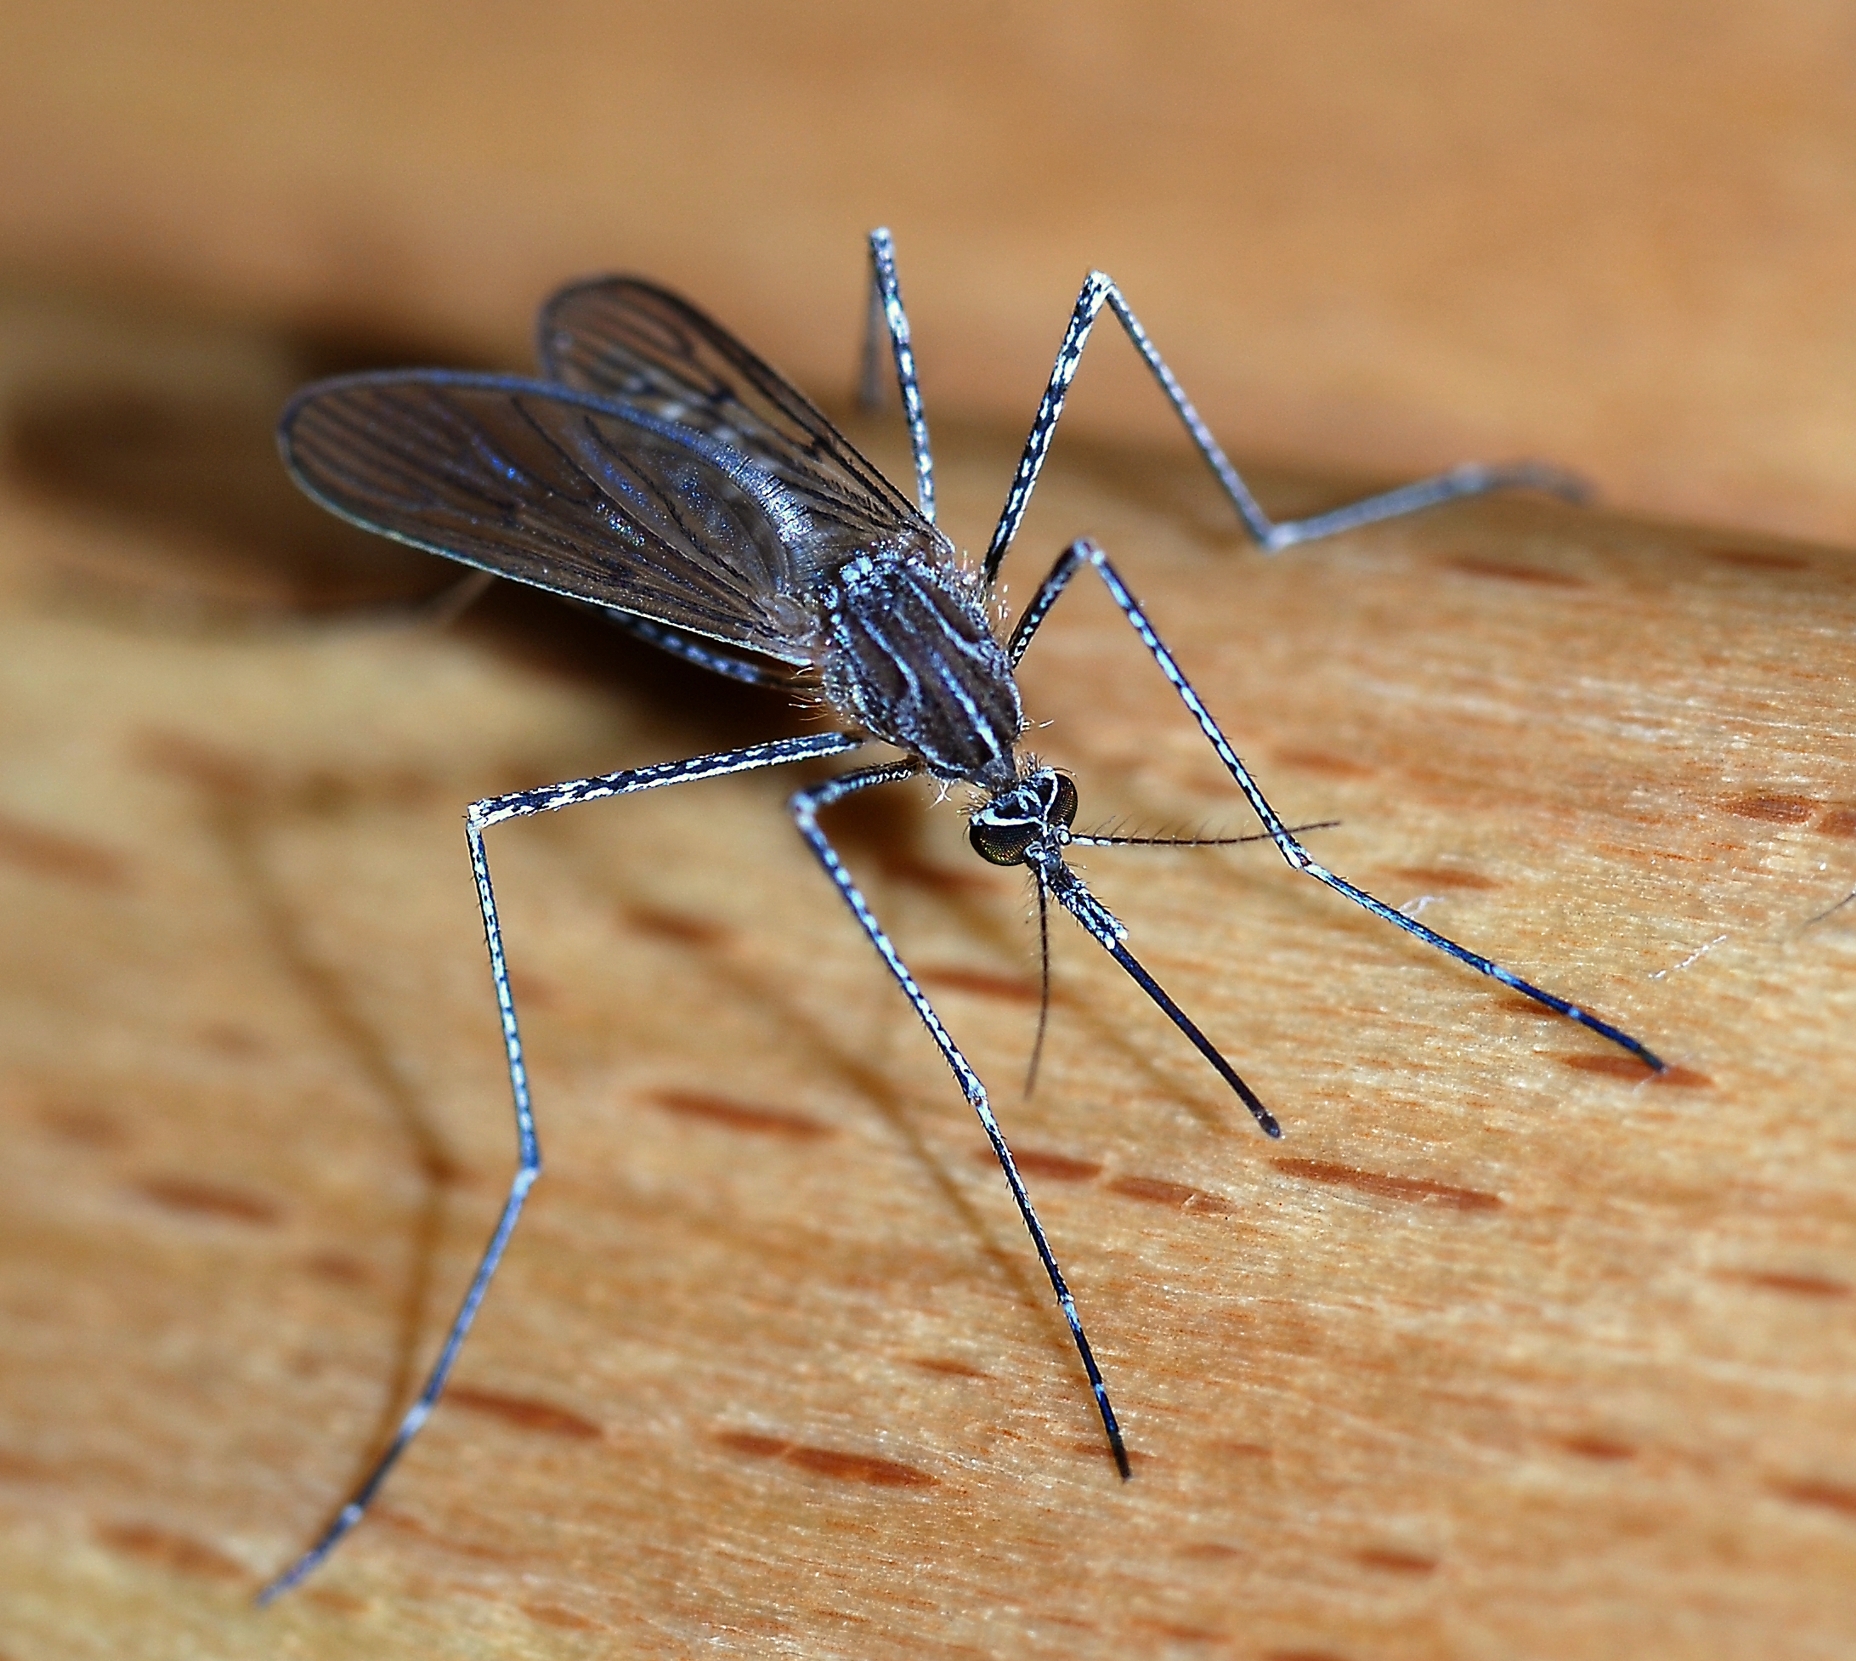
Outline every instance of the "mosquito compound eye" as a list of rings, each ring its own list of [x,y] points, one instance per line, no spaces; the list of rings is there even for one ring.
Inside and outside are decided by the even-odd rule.
[[[1001,867],[1021,863],[1026,852],[1039,835],[1040,828],[1034,821],[1018,820],[1005,822],[976,818],[969,824],[969,839],[973,849],[984,859]]]
[[[1055,774],[1055,793],[1049,816],[1052,822],[1067,828],[1073,824],[1079,805],[1078,793],[1072,779],[1062,774]]]

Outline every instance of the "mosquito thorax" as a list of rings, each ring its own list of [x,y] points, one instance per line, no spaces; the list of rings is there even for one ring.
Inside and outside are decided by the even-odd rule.
[[[821,618],[828,648],[820,656],[825,694],[843,713],[872,735],[908,751],[936,778],[970,782],[992,791],[1009,786],[1016,773],[1015,746],[1025,723],[1009,657],[993,633],[979,579],[958,565],[953,547],[935,532],[933,542],[861,552],[841,564],[822,589]]]
[[[969,840],[975,851],[989,862],[1003,866],[1026,863],[1036,851],[1054,849],[1066,841],[1078,809],[1078,795],[1072,779],[1049,768],[1036,768],[987,800],[969,819]]]

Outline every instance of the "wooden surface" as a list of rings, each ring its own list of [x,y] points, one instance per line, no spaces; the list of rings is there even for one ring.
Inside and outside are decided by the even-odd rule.
[[[492,841],[549,1166],[451,1394],[371,1518],[314,1583],[263,1614],[249,1598],[325,1521],[424,1367],[508,1178],[512,1131],[458,812],[482,793],[794,731],[804,718],[636,648],[547,601],[506,594],[446,633],[357,608],[350,546],[291,518],[261,442],[231,443],[303,368],[300,343],[15,306],[2,378],[13,448],[0,516],[6,1147],[0,1219],[0,1652],[10,1661],[115,1656],[1221,1655],[1272,1657],[1841,1656],[1856,1642],[1856,908],[1813,922],[1856,884],[1856,778],[1846,673],[1856,568],[1841,552],[1648,526],[1526,499],[1456,509],[1268,562],[1245,547],[1184,446],[1062,444],[1010,569],[1019,596],[1068,535],[1099,534],[1287,815],[1342,820],[1317,843],[1336,869],[1639,1033],[1677,1063],[1664,1081],[1350,909],[1261,850],[1092,853],[1085,867],[1153,969],[1242,1067],[1288,1128],[1274,1146],[1078,930],[1058,926],[1052,1038],[1036,1098],[1017,1092],[1035,1009],[1024,884],[972,858],[956,811],[900,788],[832,822],[859,879],[995,1089],[1125,1415],[1138,1478],[1116,1482],[1058,1317],[970,1113],[782,814],[790,775],[712,784],[498,831]],[[1024,674],[1041,750],[1077,771],[1087,823],[1243,827],[1237,796],[1102,595],[1079,589],[1041,635]],[[1012,434],[941,423],[946,523],[979,542],[1010,472]],[[1330,500],[1349,487],[1261,477],[1276,507]]]

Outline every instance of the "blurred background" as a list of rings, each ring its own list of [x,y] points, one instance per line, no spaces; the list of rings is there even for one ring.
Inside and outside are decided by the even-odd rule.
[[[0,76],[0,280],[36,320],[30,335],[82,355],[70,307],[287,344],[304,370],[416,355],[522,365],[535,303],[563,278],[617,268],[652,274],[697,298],[828,403],[849,391],[860,321],[861,232],[880,221],[896,229],[931,407],[1026,422],[1080,278],[1093,265],[1114,274],[1229,446],[1242,457],[1390,477],[1474,456],[1544,455],[1585,469],[1621,508],[1845,541],[1856,536],[1856,316],[1846,294],[1856,252],[1856,12],[1806,1],[1477,6],[1456,0],[1380,9],[1334,0],[1285,5],[970,0],[932,7],[821,0],[805,7],[332,0],[280,7],[73,2],[8,7]],[[1072,413],[1079,425],[1126,435],[1165,430],[1163,411],[1122,345],[1090,357]],[[27,471],[57,489],[106,426],[120,442],[138,423],[93,401],[85,413],[34,407],[24,437]],[[91,384],[130,346],[92,352]]]

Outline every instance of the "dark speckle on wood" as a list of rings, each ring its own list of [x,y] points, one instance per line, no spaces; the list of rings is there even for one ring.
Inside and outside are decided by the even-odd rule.
[[[807,1116],[783,1109],[737,1101],[710,1093],[676,1089],[660,1089],[650,1093],[647,1099],[667,1112],[733,1130],[805,1140],[829,1137],[835,1133],[831,1127]]]
[[[726,1449],[758,1458],[775,1459],[811,1473],[842,1481],[858,1482],[880,1487],[922,1487],[936,1485],[937,1479],[929,1473],[897,1461],[806,1444],[752,1432],[724,1432],[716,1438]]]
[[[1432,1203],[1463,1211],[1488,1211],[1502,1208],[1505,1203],[1498,1194],[1430,1180],[1363,1171],[1339,1163],[1302,1158],[1280,1157],[1271,1161],[1275,1168],[1289,1176],[1317,1183],[1346,1187],[1378,1197],[1410,1203]]]
[[[517,1428],[577,1440],[598,1440],[604,1433],[599,1425],[567,1410],[531,1399],[455,1384],[446,1393],[445,1400],[453,1406],[493,1417]]]

